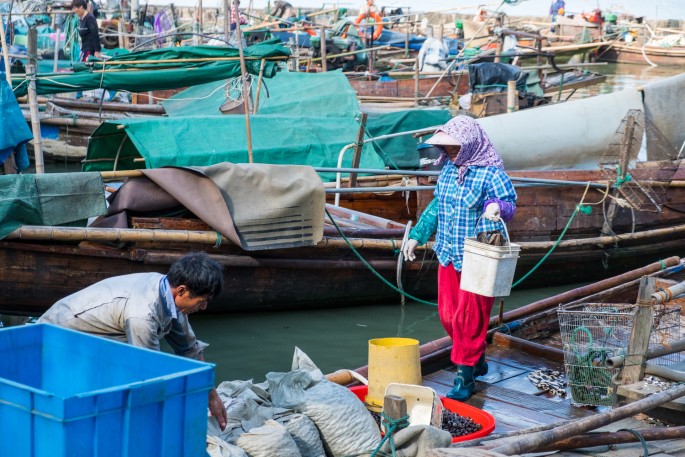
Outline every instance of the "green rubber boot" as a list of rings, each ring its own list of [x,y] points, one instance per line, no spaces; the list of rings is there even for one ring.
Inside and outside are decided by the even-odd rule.
[[[457,365],[456,376],[454,380],[454,386],[447,395],[447,398],[459,401],[466,401],[471,395],[475,387],[474,372],[474,367],[462,365]]]
[[[476,365],[474,368],[474,377],[478,377],[487,375],[489,368],[487,363],[485,359],[485,352],[483,352]]]

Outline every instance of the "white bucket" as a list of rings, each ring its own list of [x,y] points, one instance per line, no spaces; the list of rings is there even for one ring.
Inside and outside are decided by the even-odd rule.
[[[520,249],[520,245],[513,243],[503,246],[496,246],[478,242],[475,238],[465,238],[460,286],[462,290],[472,292],[483,296],[494,297],[508,296],[510,293]]]
[[[407,413],[409,417],[409,425],[430,425],[439,429],[442,428],[443,405],[438,395],[432,388],[425,386],[395,383],[390,383],[386,388],[385,395],[393,395],[403,397],[406,401],[407,409]]]

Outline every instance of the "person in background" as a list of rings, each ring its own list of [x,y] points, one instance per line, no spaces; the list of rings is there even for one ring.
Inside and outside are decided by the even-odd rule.
[[[101,58],[101,47],[99,34],[99,30],[96,18],[88,10],[88,0],[72,0],[72,11],[76,14],[79,19],[79,35],[81,39],[81,53],[80,60],[84,62],[92,55],[98,58]]]
[[[274,5],[270,13],[271,16],[288,21],[292,21],[296,19],[298,15],[296,9],[288,2],[281,0],[277,0]]]
[[[373,13],[378,13],[378,9],[376,5],[374,4],[374,0],[366,0],[366,1],[360,8],[359,16],[360,15],[367,15]]]
[[[431,235],[437,231],[433,248],[439,261],[438,278],[438,311],[442,325],[452,339],[451,359],[456,365],[456,374],[453,387],[446,397],[464,402],[473,393],[476,377],[487,374],[488,367],[485,361],[486,335],[494,297],[488,297],[465,291],[460,288],[464,241],[466,237],[475,237],[477,233],[500,229],[501,220],[508,221],[513,217],[515,210],[516,193],[510,180],[504,171],[502,160],[485,132],[475,119],[465,116],[456,116],[444,125],[426,142],[442,149],[441,156],[437,163],[444,163],[434,193],[435,197],[426,209],[403,247],[404,260],[414,261],[416,246],[425,244]]]
[[[563,0],[554,0],[551,5],[550,7],[549,14],[552,18],[553,22],[555,20],[557,16],[564,16],[565,14],[565,1]]]
[[[208,345],[196,339],[187,315],[207,308],[208,302],[222,292],[224,283],[221,265],[203,253],[190,253],[173,262],[166,276],[159,273],[139,273],[113,277],[103,280],[58,301],[38,319],[37,323],[48,323],[75,330],[128,343],[138,347],[160,350],[160,342],[163,337],[177,354],[204,362],[203,351]],[[223,430],[227,422],[226,410],[216,390],[212,389],[208,398],[209,409]]]

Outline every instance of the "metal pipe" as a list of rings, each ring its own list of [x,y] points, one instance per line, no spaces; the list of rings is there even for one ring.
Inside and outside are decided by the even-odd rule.
[[[660,347],[648,350],[646,354],[646,359],[652,359],[675,353],[685,351],[685,338],[671,343],[667,343]],[[619,368],[623,366],[625,357],[623,356],[616,356],[606,360],[606,366],[610,368]]]
[[[434,190],[436,186],[399,186],[397,187],[372,187],[350,188],[331,188],[325,190],[326,194],[341,194],[375,192],[392,192],[415,191],[423,191]]]
[[[650,295],[652,299],[654,305],[663,303],[668,301],[676,297],[685,293],[685,282],[682,282],[665,289],[660,290]]]
[[[685,373],[683,372],[650,363],[647,363],[645,367],[644,373],[668,379],[672,381],[680,383],[685,382]]]

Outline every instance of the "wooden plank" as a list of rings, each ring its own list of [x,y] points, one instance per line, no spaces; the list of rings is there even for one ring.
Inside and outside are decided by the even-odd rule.
[[[656,278],[652,277],[643,277],[640,283],[637,301],[638,309],[633,321],[633,326],[623,369],[620,380],[621,384],[632,384],[641,380],[644,375],[644,370],[645,354],[649,344],[649,340],[653,323],[653,310],[651,302],[651,294],[656,291]]]

